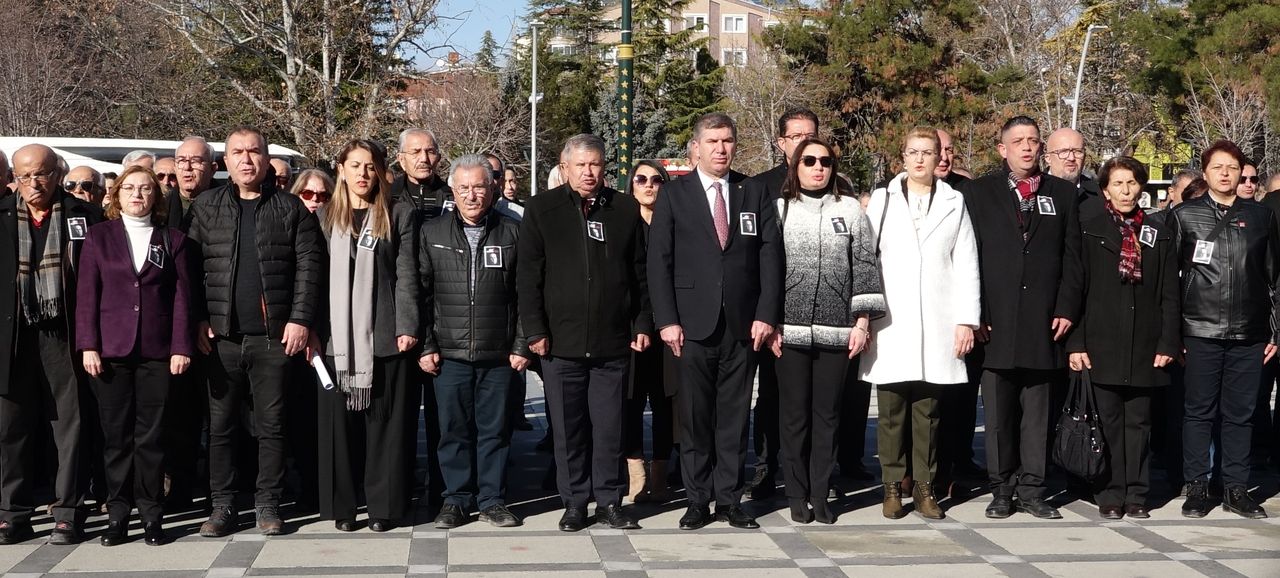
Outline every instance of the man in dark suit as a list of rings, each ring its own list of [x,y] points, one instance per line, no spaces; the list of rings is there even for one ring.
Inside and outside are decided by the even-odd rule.
[[[984,402],[988,472],[994,497],[985,514],[991,518],[1008,518],[1016,508],[1040,518],[1060,518],[1058,511],[1043,500],[1047,445],[1050,436],[1052,385],[1064,379],[1065,358],[1062,341],[1079,313],[1080,290],[1079,233],[1075,187],[1061,179],[1040,172],[1041,141],[1037,124],[1026,116],[1016,116],[1003,125],[998,149],[1005,162],[1000,170],[960,185],[973,221],[981,261],[983,320],[978,339],[987,342],[981,388]]]
[[[1101,190],[1097,182],[1083,173],[1087,156],[1083,135],[1072,128],[1062,127],[1051,133],[1045,143],[1044,159],[1048,167],[1048,174],[1060,178],[1075,186],[1077,194],[1078,215],[1081,222],[1086,221],[1103,213],[1105,202],[1101,195]]]
[[[779,468],[778,456],[779,448],[779,409],[778,384],[774,364],[775,358],[767,349],[759,353],[758,384],[755,407],[753,411],[753,444],[756,455],[755,473],[748,486],[753,500],[766,499],[775,493]],[[790,109],[778,119],[778,130],[775,146],[783,155],[782,163],[751,178],[763,187],[768,199],[773,202],[779,198],[787,175],[790,160],[797,146],[806,139],[817,137],[819,122],[815,113],[807,109]]]
[[[0,201],[0,300],[8,304],[0,315],[0,544],[18,543],[32,536],[30,519],[36,507],[32,487],[36,473],[35,438],[42,428],[50,429],[57,456],[52,513],[55,525],[48,539],[51,544],[74,544],[81,539],[82,514],[78,510],[85,492],[86,456],[82,451],[81,393],[85,387],[80,355],[73,352],[77,263],[88,227],[102,220],[102,210],[62,191],[56,153],[46,146],[34,144],[20,148],[12,158],[19,192]]]
[[[757,352],[779,323],[781,300],[782,248],[774,205],[760,185],[731,170],[737,135],[734,120],[718,112],[700,117],[693,127],[698,161],[696,170],[671,182],[660,195],[650,229],[648,268],[655,323],[679,365],[680,383],[677,397],[681,426],[681,467],[690,507],[680,521],[680,529],[697,530],[712,521],[709,504],[715,500],[717,518],[739,528],[757,528],[758,524],[740,508],[752,380]]]

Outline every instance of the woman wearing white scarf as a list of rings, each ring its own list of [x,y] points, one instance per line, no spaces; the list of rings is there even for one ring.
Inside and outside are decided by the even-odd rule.
[[[416,348],[419,326],[417,303],[418,288],[415,220],[409,206],[395,204],[385,183],[386,160],[381,148],[366,140],[348,142],[338,157],[338,182],[332,200],[319,214],[329,253],[329,287],[327,364],[333,371],[336,388],[321,392],[319,403],[320,507],[322,518],[333,519],[338,530],[355,531],[358,488],[363,485],[372,531],[386,531],[409,513],[411,471],[405,455],[413,455],[417,396],[407,377],[413,361],[406,353]],[[363,429],[365,452],[352,447],[350,439],[358,439]],[[364,480],[354,477],[363,468]]]

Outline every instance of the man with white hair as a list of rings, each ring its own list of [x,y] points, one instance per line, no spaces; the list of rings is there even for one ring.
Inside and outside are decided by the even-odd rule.
[[[122,167],[122,172],[129,167],[135,165],[142,166],[150,170],[154,168],[156,157],[152,152],[141,149],[129,152],[121,161]]]
[[[189,225],[188,213],[191,205],[199,194],[210,188],[215,169],[213,148],[204,138],[197,136],[187,136],[175,150],[173,159],[177,186],[167,197],[169,226],[186,232]]]
[[[437,170],[442,157],[436,137],[431,131],[423,128],[408,128],[400,133],[397,158],[404,174],[392,183],[392,195],[396,200],[411,203],[419,212],[420,217],[426,220],[436,217],[453,205],[452,193],[444,179],[440,177]]]

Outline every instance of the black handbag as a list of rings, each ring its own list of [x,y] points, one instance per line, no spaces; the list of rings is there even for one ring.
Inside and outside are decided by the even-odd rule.
[[[1087,481],[1093,481],[1102,476],[1107,467],[1106,446],[1103,436],[1092,383],[1087,370],[1072,373],[1067,398],[1057,424],[1052,453],[1053,462],[1068,472]]]

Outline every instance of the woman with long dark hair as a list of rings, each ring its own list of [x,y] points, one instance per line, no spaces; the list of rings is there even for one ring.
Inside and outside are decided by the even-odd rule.
[[[779,382],[780,434],[786,490],[793,521],[835,523],[836,517],[827,506],[829,483],[837,452],[836,442],[844,384],[851,360],[864,349],[870,336],[870,318],[884,313],[885,302],[874,250],[874,237],[865,212],[838,174],[838,158],[832,146],[819,139],[802,140],[793,154],[777,211],[782,230],[786,267],[782,326],[771,340]]]
[[[420,329],[415,218],[411,206],[393,201],[386,178],[386,157],[381,148],[366,140],[349,141],[338,156],[338,179],[332,199],[320,212],[321,228],[327,240],[329,281],[327,363],[336,387],[319,395],[320,509],[323,519],[333,519],[338,530],[355,531],[358,487],[363,486],[371,531],[384,532],[409,515],[412,473],[405,456],[414,452],[418,397],[408,378]]]

